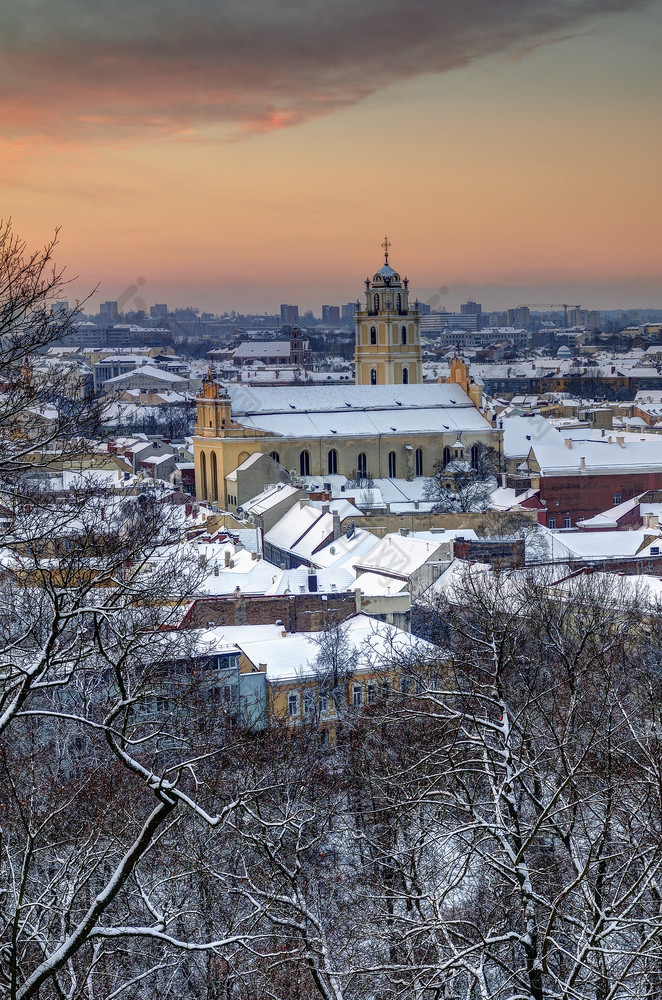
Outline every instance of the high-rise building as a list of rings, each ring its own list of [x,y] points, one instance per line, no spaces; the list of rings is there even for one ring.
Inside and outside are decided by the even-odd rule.
[[[341,308],[341,319],[344,320],[353,321],[357,307],[357,302],[350,302],[345,304]]]
[[[292,326],[299,323],[299,309],[298,305],[281,304],[280,309],[280,322],[281,326]]]
[[[102,321],[113,324],[118,322],[119,318],[118,307],[117,301],[108,301],[100,304],[99,314]]]
[[[480,330],[482,325],[482,305],[470,299],[468,301],[460,306],[460,314],[464,316],[475,316],[476,318],[475,330]]]
[[[444,330],[448,329],[453,330],[467,330],[476,331],[478,328],[478,316],[474,314],[453,313],[444,311],[442,312],[432,312],[425,316],[421,317],[420,324],[420,328],[422,336],[428,336],[440,333]]]
[[[322,304],[322,321],[326,323],[338,323],[340,320],[340,307],[331,305],[326,305]]]
[[[150,317],[153,319],[162,319],[167,318],[168,313],[168,309],[167,304],[162,303],[160,304],[156,304],[150,307]]]
[[[366,278],[366,307],[355,311],[355,381],[357,385],[392,385],[422,382],[422,366],[418,308],[409,307],[408,278],[402,278],[388,263],[390,243],[386,238],[383,243],[385,258],[384,265],[370,278]]]
[[[526,306],[520,306],[506,310],[506,325],[521,328],[528,329],[530,325],[530,309]]]

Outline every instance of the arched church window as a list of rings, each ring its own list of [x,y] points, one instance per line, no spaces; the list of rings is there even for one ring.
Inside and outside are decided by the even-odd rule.
[[[211,499],[215,501],[218,500],[218,484],[217,461],[217,457],[215,452],[212,452],[211,457]]]
[[[376,369],[372,368],[370,372],[370,384],[372,385],[376,385],[377,383],[377,373]]]
[[[358,477],[363,479],[367,478],[367,458],[366,454],[362,452],[363,453],[359,453],[357,460],[357,473]]]
[[[270,453],[270,457],[276,462],[280,465],[280,456],[278,452],[274,451]]]
[[[402,384],[408,384],[408,368],[404,367],[402,371]]]
[[[333,475],[337,474],[338,470],[338,453],[336,449],[331,449],[328,453],[328,474]]]
[[[207,499],[207,468],[206,455],[204,451],[201,452],[201,477],[202,481],[200,485],[200,495],[202,499]]]
[[[394,451],[390,451],[388,456],[389,478],[396,478],[397,474],[397,461],[396,454]]]
[[[479,450],[477,444],[473,444],[471,448],[471,465],[474,469],[477,467]]]
[[[415,474],[417,477],[423,475],[423,453],[421,448],[417,448],[415,452]]]
[[[405,325],[404,324],[401,328],[401,344],[406,346],[407,342],[407,330]]]
[[[451,448],[447,445],[443,450],[443,466],[445,467],[450,463],[452,456]]]
[[[373,297],[374,311],[377,312],[379,311],[379,296],[376,292]]]
[[[300,454],[300,473],[302,476],[306,476],[310,475],[310,454],[307,450],[303,450]]]
[[[400,293],[399,292],[396,296],[396,307],[398,312],[402,312],[402,297]]]
[[[376,345],[377,341],[377,334],[376,327],[372,326],[370,329],[370,345]]]

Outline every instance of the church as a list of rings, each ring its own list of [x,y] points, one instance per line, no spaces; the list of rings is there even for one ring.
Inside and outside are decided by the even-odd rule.
[[[355,385],[261,387],[242,384],[220,385],[210,373],[198,398],[194,442],[196,495],[232,510],[250,498],[237,492],[237,471],[256,464],[260,455],[271,473],[266,481],[274,481],[274,467],[303,476],[343,475],[354,481],[385,477],[410,479],[434,475],[436,463],[464,456],[470,462],[479,442],[500,449],[500,434],[481,414],[482,395],[478,386],[470,382],[465,365],[457,358],[447,382],[423,383],[418,303],[410,307],[408,281],[389,265],[389,242],[383,241],[385,262],[365,284],[365,303],[355,314]]]

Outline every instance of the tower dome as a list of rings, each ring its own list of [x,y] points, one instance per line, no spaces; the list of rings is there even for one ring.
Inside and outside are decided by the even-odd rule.
[[[384,263],[373,275],[372,279],[366,277],[366,308],[358,309],[355,315],[356,332],[355,353],[355,384],[402,384],[422,382],[422,368],[418,309],[409,307],[408,279],[402,277],[388,262],[390,242],[386,237],[381,245],[384,251]]]

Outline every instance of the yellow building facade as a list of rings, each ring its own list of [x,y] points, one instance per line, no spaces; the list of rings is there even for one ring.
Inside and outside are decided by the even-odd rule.
[[[251,497],[238,496],[227,476],[256,454],[267,455],[294,476],[314,476],[322,480],[338,474],[356,482],[379,478],[406,479],[434,475],[436,463],[449,461],[459,437],[466,457],[470,460],[473,446],[483,442],[499,450],[501,435],[482,415],[459,383],[438,383],[404,386],[331,386],[286,388],[230,386],[228,391],[209,376],[198,399],[194,444],[196,492],[200,499],[219,502],[224,509],[234,510]]]
[[[418,309],[416,302],[411,309],[409,301],[408,278],[403,279],[388,263],[389,241],[385,239],[383,245],[385,253],[385,264],[370,278],[366,278],[365,307],[355,312],[355,381],[357,385],[383,385],[420,384],[422,380],[422,365]]]

